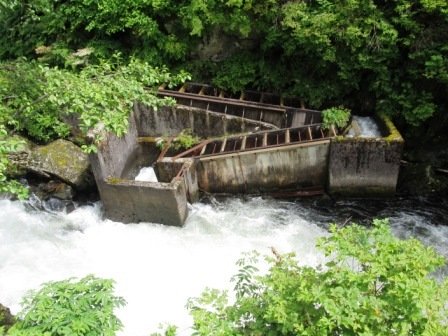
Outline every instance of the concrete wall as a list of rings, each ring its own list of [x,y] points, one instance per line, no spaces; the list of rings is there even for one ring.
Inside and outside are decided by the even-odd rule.
[[[315,186],[328,186],[328,191],[334,194],[371,196],[377,194],[389,194],[395,191],[403,142],[402,138],[389,120],[382,118],[382,128],[386,136],[382,138],[342,138],[267,148],[214,156],[206,156],[195,160],[166,158],[155,164],[160,183],[140,182],[132,180],[136,170],[142,165],[152,165],[159,152],[153,145],[138,143],[138,136],[163,136],[175,135],[186,128],[192,128],[196,134],[204,137],[246,132],[265,125],[236,118],[225,119],[222,115],[181,107],[160,109],[155,111],[137,104],[129,119],[129,131],[121,139],[111,134],[104,134],[104,139],[98,146],[98,153],[90,156],[92,167],[103,204],[105,217],[122,222],[152,222],[181,226],[188,215],[187,201],[197,201],[199,190],[214,193],[259,193]]]
[[[193,133],[203,138],[210,137],[217,137],[225,135],[264,130],[276,129],[276,127],[266,123],[253,121],[243,118],[232,116],[224,116],[220,114],[212,112],[207,112],[203,110],[178,105],[174,107],[162,107],[156,111],[141,104],[134,104],[135,119],[139,136],[173,136],[177,135],[183,130],[187,128],[191,129]]]
[[[386,136],[382,138],[338,138],[332,139],[331,143],[329,167],[329,181],[328,190],[331,194],[353,196],[387,196],[395,193],[399,170],[401,154],[403,149],[403,140],[398,132],[390,121],[384,117],[379,121],[382,123],[381,127]]]
[[[181,170],[181,176],[184,180],[185,186],[186,188],[187,200],[191,203],[197,202],[199,199],[199,190],[198,183],[196,166],[197,162],[191,159],[179,159],[174,161],[170,158],[165,158],[160,161],[156,162],[155,166],[155,170],[157,177],[160,182],[169,182],[178,175]]]
[[[123,137],[119,138],[113,134],[102,131],[103,135],[103,141],[98,146],[98,155],[93,155],[92,158],[98,160],[98,170],[94,172],[97,183],[109,176],[121,177],[128,164],[133,161],[135,157],[139,156],[141,148],[137,141],[138,134],[133,115],[129,119],[129,128],[127,133]]]
[[[111,179],[106,184],[103,190],[102,200],[104,205],[106,217],[115,221],[127,223],[134,222],[145,222],[160,223],[168,225],[182,226],[188,214],[187,202],[185,184],[181,177],[175,181],[170,183],[159,183],[143,182],[128,180],[117,180]]]
[[[197,165],[198,185],[201,190],[214,193],[252,193],[267,192],[291,188],[314,186],[325,186],[327,177],[329,145],[329,139],[309,144],[301,144],[260,150],[235,153],[206,158],[200,158]]]
[[[198,186],[190,186],[189,183],[195,182],[188,171],[191,167],[191,163],[183,166],[185,169],[179,178],[172,179],[167,183],[160,183],[142,182],[126,179],[130,167],[141,161],[145,154],[149,151],[136,141],[138,136],[134,112],[129,119],[129,129],[127,134],[121,139],[110,133],[104,134],[104,139],[98,146],[98,153],[90,155],[90,160],[104,209],[104,213],[107,218],[125,223],[134,222],[153,222],[179,226],[183,225],[188,213],[187,202],[187,189],[194,193]]]

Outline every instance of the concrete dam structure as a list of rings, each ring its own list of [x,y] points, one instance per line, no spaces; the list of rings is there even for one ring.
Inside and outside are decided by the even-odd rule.
[[[396,186],[403,143],[403,139],[390,120],[383,116],[376,118],[377,135],[363,134],[361,119],[354,118],[347,130],[323,129],[321,112],[303,108],[297,99],[284,98],[270,94],[246,91],[237,96],[230,96],[208,85],[188,83],[175,90],[160,89],[158,95],[175,98],[177,105],[154,110],[136,102],[129,118],[129,130],[121,139],[112,134],[105,134],[96,154],[90,155],[92,167],[104,207],[105,216],[113,220],[124,222],[150,222],[182,226],[188,214],[188,203],[199,201],[200,193],[239,194],[269,194],[277,197],[316,195],[326,192],[335,195],[373,196],[394,194]],[[171,142],[186,129],[201,139],[198,144],[186,150],[175,150]],[[136,181],[136,177],[142,167],[153,167],[157,181]],[[161,138],[165,139],[163,146],[157,145]]]

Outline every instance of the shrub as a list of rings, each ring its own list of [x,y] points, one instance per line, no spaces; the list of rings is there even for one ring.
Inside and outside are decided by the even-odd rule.
[[[0,124],[0,193],[8,193],[16,196],[20,199],[24,199],[28,197],[28,190],[21,184],[15,180],[9,180],[7,172],[10,162],[7,155],[19,149],[22,144],[21,141],[7,136],[7,131],[4,125]]]
[[[341,106],[342,107],[333,107],[322,111],[323,121],[323,127],[324,129],[328,129],[333,126],[338,128],[342,128],[346,127],[350,118],[350,110],[345,108]]]
[[[415,239],[399,240],[393,236],[386,220],[374,220],[372,230],[356,225],[340,228],[332,226],[330,236],[320,240],[318,246],[328,258],[326,263],[316,268],[300,266],[293,254],[281,255],[274,253],[274,257],[267,257],[271,270],[261,275],[254,263],[257,258],[251,255],[239,261],[240,270],[234,278],[236,295],[235,302],[231,305],[226,292],[208,289],[199,298],[191,299],[188,305],[194,320],[195,335],[405,335],[446,335],[448,306],[448,282],[437,280],[430,274],[444,264],[444,259]]]
[[[123,327],[121,323],[114,313],[114,309],[125,304],[123,298],[113,295],[113,280],[101,279],[90,275],[78,281],[72,279],[44,284],[40,290],[30,292],[23,301],[23,309],[19,316],[19,321],[8,331],[8,336],[64,336],[68,335],[97,336],[112,336]]]
[[[190,129],[185,129],[172,141],[172,146],[175,150],[188,149],[199,143],[200,139],[196,136],[192,134],[192,130]]]

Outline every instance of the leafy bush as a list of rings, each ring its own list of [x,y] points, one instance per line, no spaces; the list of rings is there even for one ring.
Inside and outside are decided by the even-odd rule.
[[[16,196],[20,199],[26,199],[28,196],[28,190],[21,184],[15,180],[9,180],[7,172],[9,164],[8,155],[9,154],[19,149],[22,143],[16,139],[7,137],[7,133],[6,129],[4,125],[0,124],[0,193],[8,193]]]
[[[209,47],[210,52],[194,65],[196,80],[205,78],[225,89],[235,92],[246,86],[267,91],[282,92],[289,96],[298,96],[311,108],[340,104],[356,107],[365,112],[380,112],[401,116],[409,125],[418,125],[438,112],[443,113],[447,104],[448,66],[448,45],[446,39],[448,28],[448,6],[446,1],[437,0],[363,1],[280,1],[266,0],[224,1],[186,0],[152,0],[94,1],[88,0],[54,1],[48,0],[32,1],[0,0],[0,59],[13,59],[24,56],[31,58],[38,57],[51,64],[73,67],[73,51],[87,49],[92,51],[86,61],[97,64],[102,60],[109,60],[118,51],[125,57],[138,57],[154,65],[168,64],[173,67],[185,67],[198,58],[200,49]],[[213,36],[227,35],[229,43],[222,45],[214,45]],[[35,53],[43,48],[48,50],[44,57]]]
[[[323,123],[323,127],[324,129],[328,129],[333,126],[338,128],[342,128],[346,127],[350,118],[350,114],[351,114],[350,110],[345,108],[341,106],[342,107],[333,107],[322,111]]]
[[[299,265],[294,255],[280,255],[274,252],[274,257],[266,257],[271,269],[265,274],[259,273],[256,265],[257,255],[252,254],[239,261],[240,270],[234,278],[236,295],[235,302],[230,305],[227,293],[219,290],[208,289],[199,298],[191,299],[188,305],[194,320],[194,335],[387,335],[446,335],[448,310],[448,281],[438,281],[431,273],[444,264],[444,259],[431,248],[425,247],[416,239],[400,240],[392,235],[387,220],[374,220],[371,230],[355,225],[339,228],[334,225],[330,228],[331,236],[320,239],[318,246],[328,258],[326,263],[317,268]]]
[[[113,281],[109,280],[96,278],[90,275],[78,281],[72,279],[44,284],[40,290],[31,292],[26,296],[23,302],[23,309],[19,316],[19,321],[8,331],[8,336],[64,336],[71,335],[112,336],[123,327],[121,323],[114,313],[114,309],[124,305],[125,301],[113,294]]]
[[[199,143],[200,139],[196,136],[192,134],[192,130],[190,129],[184,129],[173,141],[171,146],[176,150],[187,149],[188,149]]]
[[[128,65],[118,65],[108,62],[84,67],[79,73],[45,66],[36,62],[27,62],[21,61],[0,64],[0,98],[2,102],[0,106],[0,111],[5,121],[11,128],[25,133],[38,141],[45,142],[58,138],[68,137],[71,128],[65,121],[70,115],[78,119],[80,128],[85,132],[101,122],[104,123],[106,129],[120,136],[126,132],[128,116],[135,101],[139,101],[155,108],[164,105],[174,104],[172,100],[158,98],[155,94],[155,88],[161,83],[172,84],[185,81],[190,76],[182,71],[177,75],[171,75],[165,67],[159,68],[151,67],[147,63],[132,59]]]

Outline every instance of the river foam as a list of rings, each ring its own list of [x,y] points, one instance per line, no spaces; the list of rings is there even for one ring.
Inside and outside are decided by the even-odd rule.
[[[116,282],[116,292],[127,300],[127,304],[118,314],[126,328],[121,335],[132,336],[147,335],[156,330],[159,323],[168,322],[180,326],[180,334],[189,334],[188,327],[191,323],[185,305],[188,298],[199,294],[205,287],[230,288],[229,278],[236,272],[235,262],[244,252],[256,249],[263,253],[269,253],[271,246],[282,252],[296,251],[304,264],[315,265],[321,261],[322,256],[316,252],[314,245],[316,238],[325,234],[325,230],[310,222],[291,209],[291,204],[272,201],[254,198],[247,201],[233,198],[222,203],[194,204],[184,228],[169,227],[157,224],[123,224],[101,219],[100,204],[80,207],[69,214],[40,212],[27,210],[23,204],[18,202],[0,201],[1,216],[0,223],[0,301],[17,313],[20,300],[27,290],[35,288],[44,282],[94,274],[100,277],[113,278]]]
[[[180,335],[190,335],[191,320],[185,307],[188,297],[198,296],[205,287],[232,289],[229,280],[236,270],[235,263],[242,253],[255,249],[267,255],[272,247],[283,253],[295,251],[301,263],[313,266],[321,262],[323,257],[314,247],[316,239],[326,234],[325,229],[330,221],[344,223],[351,219],[358,222],[365,222],[374,217],[390,217],[393,231],[400,237],[416,236],[427,244],[435,247],[448,258],[448,200],[400,199],[368,201],[353,200],[289,202],[256,197],[252,198],[228,198],[218,201],[212,198],[206,203],[196,203],[192,207],[184,228],[169,227],[157,224],[124,224],[102,219],[100,203],[80,207],[70,213],[37,211],[20,202],[0,201],[0,302],[12,308],[13,313],[20,309],[20,301],[27,290],[38,288],[41,283],[73,277],[82,277],[88,274],[114,279],[116,283],[116,293],[124,297],[129,303],[117,313],[126,327],[120,335],[127,336],[143,336],[155,331],[160,323],[173,323],[180,327]],[[446,268],[442,276],[448,275]]]

